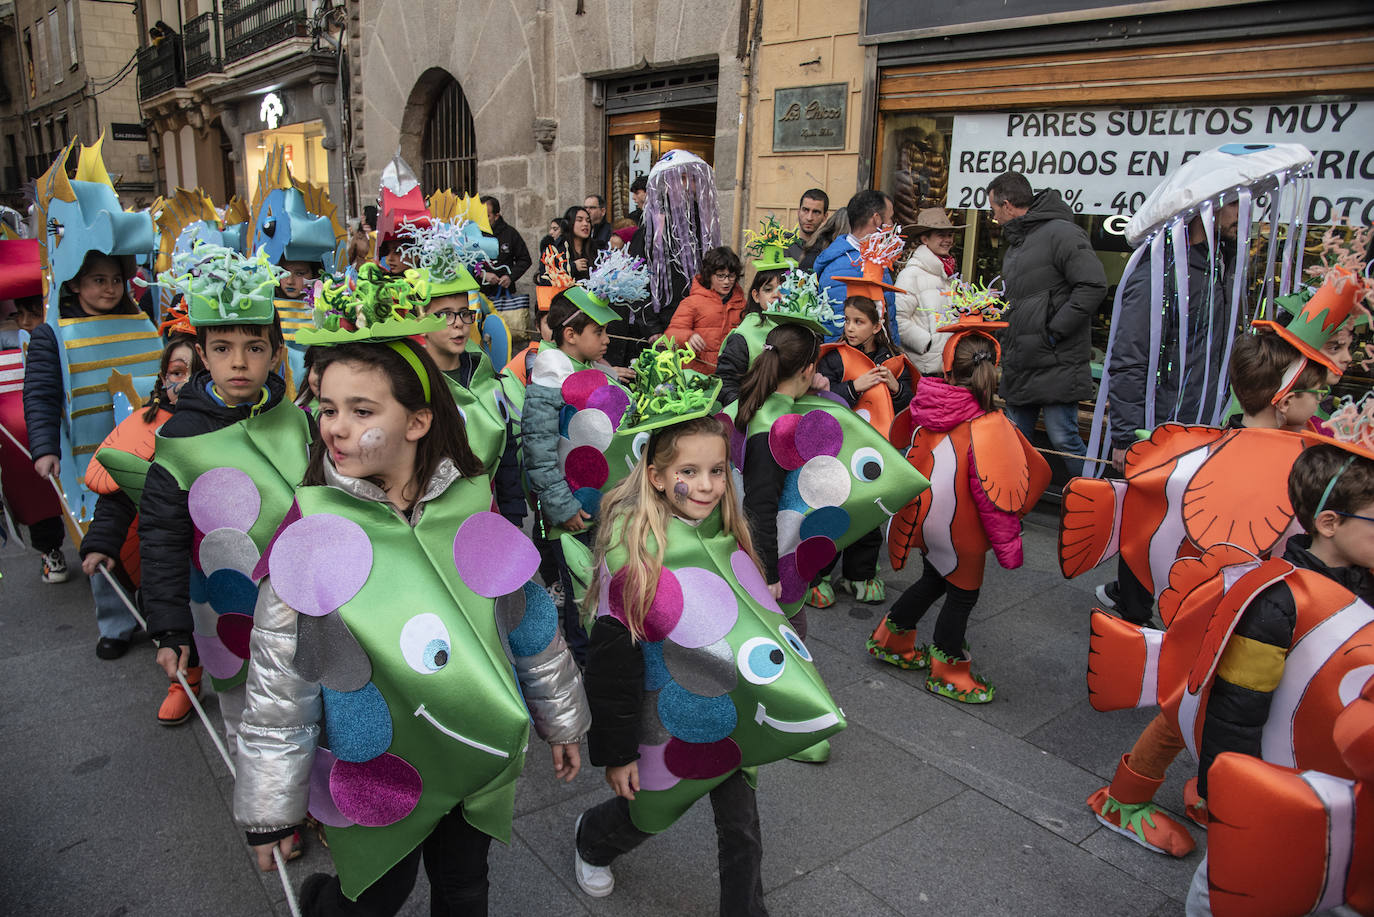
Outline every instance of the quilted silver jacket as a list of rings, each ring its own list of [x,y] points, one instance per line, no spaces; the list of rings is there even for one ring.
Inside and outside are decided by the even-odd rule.
[[[237,777],[234,792],[234,816],[239,825],[250,833],[270,833],[300,824],[307,813],[310,773],[319,736],[322,713],[319,684],[299,677],[294,668],[297,640],[297,612],[280,599],[267,579],[259,592],[251,638],[244,716],[238,738]],[[532,657],[512,657],[536,733],[549,744],[578,743],[590,727],[590,713],[577,666],[559,632],[546,650]],[[363,501],[387,502],[384,491],[369,482],[340,475],[326,462],[328,483]],[[411,522],[417,524],[426,504],[442,495],[462,475],[447,459],[433,475]],[[524,605],[497,600],[498,629],[504,638],[519,621],[500,621],[503,610]]]

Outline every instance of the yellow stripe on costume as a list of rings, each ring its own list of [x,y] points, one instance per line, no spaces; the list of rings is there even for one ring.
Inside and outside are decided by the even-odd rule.
[[[100,369],[134,364],[146,361],[160,361],[161,350],[140,354],[136,354],[104,360],[73,364],[69,365],[69,373],[73,375],[83,372]]]
[[[106,412],[113,412],[113,404],[104,404],[98,406],[79,409],[72,412],[71,417],[73,420],[81,417]]]
[[[119,312],[97,315],[84,315],[79,317],[59,318],[58,324],[64,327],[84,323],[99,321],[133,320],[146,319],[146,315],[141,312]]]
[[[1233,636],[1228,642],[1218,666],[1217,676],[1232,684],[1259,692],[1269,693],[1275,690],[1282,676],[1286,658],[1286,651],[1281,647],[1241,636]]]
[[[68,350],[111,343],[119,343],[138,340],[158,341],[157,332],[150,330],[96,337],[77,339],[66,342]]]
[[[80,397],[96,394],[108,393],[109,388],[108,383],[87,386],[83,386],[72,389],[69,396],[73,400]]]

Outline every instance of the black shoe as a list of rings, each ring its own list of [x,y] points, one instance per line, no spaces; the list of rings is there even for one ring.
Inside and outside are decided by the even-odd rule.
[[[1095,593],[1103,610],[1112,610],[1116,609],[1120,601],[1120,595],[1118,583],[1114,581],[1096,586]]]
[[[101,637],[96,646],[96,655],[102,660],[112,660],[120,658],[128,651],[130,644],[129,640]]]
[[[297,896],[298,900],[298,905],[302,914],[312,913],[318,910],[328,898],[337,897],[337,895],[331,895],[329,887],[331,881],[334,877],[326,873],[314,873],[307,877],[301,885]]]

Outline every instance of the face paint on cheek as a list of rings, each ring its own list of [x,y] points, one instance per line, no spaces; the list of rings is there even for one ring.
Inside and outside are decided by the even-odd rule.
[[[373,458],[387,444],[387,438],[385,432],[380,428],[374,427],[368,429],[361,434],[358,441],[360,457]]]
[[[674,496],[677,502],[681,503],[685,503],[688,498],[689,490],[688,485],[679,479],[675,484],[673,490]]]

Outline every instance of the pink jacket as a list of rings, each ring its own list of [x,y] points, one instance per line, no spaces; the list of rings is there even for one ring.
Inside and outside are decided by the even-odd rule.
[[[947,383],[937,378],[921,378],[910,408],[914,425],[942,432],[950,431],[986,413],[968,389]],[[1006,569],[1015,569],[1023,564],[1020,516],[998,509],[987,496],[980,481],[974,453],[970,447],[968,457],[969,485],[977,515],[990,542],[999,564]]]

